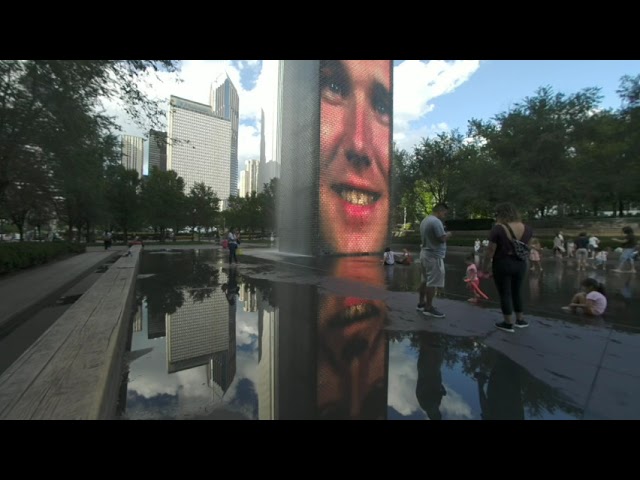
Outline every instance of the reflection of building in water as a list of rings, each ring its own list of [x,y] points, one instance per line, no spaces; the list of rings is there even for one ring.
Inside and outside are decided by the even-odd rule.
[[[141,303],[138,307],[134,317],[133,330],[135,332],[141,332],[143,329],[143,313],[146,313],[146,309],[143,310],[143,306]]]
[[[278,367],[277,342],[278,322],[277,318],[278,314],[277,309],[269,305],[268,301],[263,299],[261,294],[257,295],[258,313],[258,383],[257,387],[258,401],[258,418],[261,420],[272,420],[278,418],[278,407],[276,385],[276,375]]]
[[[256,312],[258,308],[257,303],[257,298],[255,290],[252,293],[250,286],[246,283],[240,286],[239,299],[243,302],[243,312]]]
[[[236,369],[235,312],[228,303],[225,294],[218,288],[207,298],[200,302],[190,298],[186,292],[184,305],[175,313],[166,316],[168,373],[172,373],[207,364],[207,383],[220,398],[228,388],[234,378]],[[226,282],[225,274],[221,273],[221,281]]]
[[[166,336],[166,328],[165,315],[161,313],[151,314],[149,309],[147,299],[143,300],[141,307],[143,319],[143,324],[147,324],[147,338],[150,339],[162,338]]]

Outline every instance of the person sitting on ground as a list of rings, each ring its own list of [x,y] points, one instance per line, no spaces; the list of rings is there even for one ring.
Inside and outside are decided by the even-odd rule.
[[[387,266],[394,265],[395,263],[395,258],[393,253],[390,248],[391,247],[386,247],[383,255],[383,259],[381,263],[382,263]]]
[[[413,261],[412,257],[408,250],[405,247],[402,254],[394,253],[394,258],[396,263],[404,265],[410,265],[414,262]]]
[[[581,283],[583,291],[578,293],[572,298],[571,302],[568,306],[562,307],[563,310],[575,313],[579,311],[591,316],[598,316],[603,314],[607,306],[607,301],[604,286],[596,280],[592,278],[587,278]]]

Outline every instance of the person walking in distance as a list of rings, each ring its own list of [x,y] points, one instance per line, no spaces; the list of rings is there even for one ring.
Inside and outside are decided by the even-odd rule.
[[[422,280],[419,290],[419,301],[417,309],[427,316],[442,318],[446,316],[433,306],[433,301],[437,288],[444,288],[445,278],[445,272],[444,259],[446,255],[446,243],[452,232],[445,232],[443,221],[446,217],[448,212],[448,205],[439,202],[434,208],[431,215],[427,216],[420,224],[421,242],[421,248],[420,259],[422,275]]]
[[[238,263],[236,252],[238,247],[239,239],[234,228],[231,228],[228,234],[229,261],[229,264],[233,264],[234,259],[236,264]]]
[[[514,205],[510,203],[503,203],[496,207],[496,223],[492,229],[489,236],[490,243],[486,255],[487,263],[492,260],[492,270],[494,279],[500,298],[504,320],[495,324],[498,329],[509,332],[514,332],[514,327],[523,328],[529,326],[523,317],[523,305],[521,291],[523,282],[527,269],[527,260],[517,255],[515,241],[519,241],[529,246],[533,233],[532,229],[522,222],[520,215]],[[512,318],[514,310],[516,315],[515,324]]]

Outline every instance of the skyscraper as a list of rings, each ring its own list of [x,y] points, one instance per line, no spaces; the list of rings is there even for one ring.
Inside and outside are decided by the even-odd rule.
[[[224,81],[217,86],[212,85],[211,89],[210,98],[211,107],[216,115],[231,122],[231,144],[230,175],[230,195],[238,195],[237,185],[238,183],[238,141],[239,119],[239,97],[236,89],[227,74]]]
[[[264,111],[265,110],[261,109],[261,130],[260,153],[260,161],[258,169],[258,176],[257,181],[258,183],[256,191],[259,193],[263,191],[264,184],[268,182],[267,175],[266,159],[265,142],[265,118]]]
[[[167,170],[173,170],[185,180],[185,194],[192,188],[195,182],[202,182],[211,188],[225,204],[231,192],[230,186],[231,164],[232,122],[216,115],[210,106],[177,97],[171,95],[168,124],[168,135],[171,140],[167,148]],[[237,186],[232,190],[237,191]]]
[[[259,185],[258,181],[259,177],[259,165],[258,160],[249,160],[247,163],[245,180],[246,196],[250,196],[252,192],[259,192]]]
[[[246,197],[247,188],[246,187],[246,170],[241,170],[243,171],[240,171],[239,179],[238,192],[239,197]]]
[[[149,133],[149,155],[148,172],[151,173],[151,169],[155,166],[161,171],[166,171],[167,167],[167,133],[158,131],[151,129]]]
[[[144,139],[140,137],[128,135],[123,135],[122,140],[121,154],[122,156],[121,162],[123,166],[128,169],[137,171],[140,179],[143,174],[144,150]]]

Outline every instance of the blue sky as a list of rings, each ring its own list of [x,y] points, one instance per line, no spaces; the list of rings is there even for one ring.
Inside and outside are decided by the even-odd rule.
[[[640,74],[640,61],[507,61],[482,61],[476,72],[453,92],[433,100],[436,108],[428,115],[431,123],[445,122],[452,128],[457,127],[466,132],[467,120],[473,117],[487,119],[529,96],[533,95],[537,88],[549,84],[555,91],[571,94],[588,87],[601,87],[603,96],[602,106],[617,108],[621,104],[616,90],[619,86],[619,80],[624,74],[635,75]]]
[[[640,75],[640,61],[636,60],[512,60],[455,60],[451,61],[429,60],[395,60],[394,65],[394,139],[400,147],[410,150],[421,138],[455,128],[466,134],[468,120],[472,118],[488,119],[534,93],[541,86],[550,85],[554,90],[569,94],[575,93],[584,88],[593,86],[602,88],[603,100],[601,106],[617,108],[621,102],[615,92],[623,75]],[[267,161],[273,158],[273,144],[278,61],[270,60],[182,60],[181,83],[170,82],[168,73],[162,82],[150,82],[149,92],[160,99],[168,99],[171,94],[208,104],[210,84],[228,75],[236,87],[240,97],[239,168],[243,169],[247,160],[259,158],[260,132],[260,110],[265,110]],[[144,136],[143,131],[122,120],[125,133]],[[119,118],[123,118],[122,112],[116,112]]]

